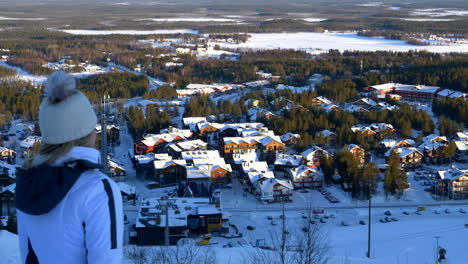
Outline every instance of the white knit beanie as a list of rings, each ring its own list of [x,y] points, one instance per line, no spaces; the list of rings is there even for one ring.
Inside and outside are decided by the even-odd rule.
[[[43,142],[49,144],[61,144],[82,138],[90,134],[96,126],[97,122],[97,117],[87,97],[76,89],[76,80],[70,75],[62,71],[57,71],[49,76],[47,80],[43,100],[40,106],[39,115],[39,123]]]

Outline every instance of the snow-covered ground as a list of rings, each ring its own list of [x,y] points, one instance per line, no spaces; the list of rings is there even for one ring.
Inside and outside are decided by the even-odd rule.
[[[304,32],[302,33],[266,33],[250,34],[251,36],[247,42],[238,44],[226,43],[220,43],[221,46],[232,48],[272,49],[297,49],[306,50],[312,52],[319,50],[327,51],[330,49],[337,49],[341,51],[350,50],[373,51],[382,50],[395,51],[426,50],[432,52],[444,53],[449,52],[468,52],[468,44],[464,45],[440,46],[418,46],[407,44],[406,42],[397,40],[390,40],[380,37],[375,38],[358,36],[356,33],[316,33]]]
[[[39,21],[46,20],[46,18],[26,18],[10,17],[0,16],[0,20],[16,20],[33,21]]]
[[[198,34],[198,31],[194,30],[186,29],[172,29],[174,30],[167,29],[169,30],[57,30],[74,35],[110,35],[114,34],[127,35],[142,35],[163,34]]]
[[[455,19],[451,19],[435,18],[401,18],[401,20],[408,21],[424,22],[431,21],[446,22],[451,21],[455,21]]]
[[[134,21],[144,21],[165,22],[238,22],[240,21],[235,19],[229,18],[218,18],[202,17],[198,18],[192,17],[189,17],[185,18],[151,18],[137,19]]]
[[[18,236],[5,230],[0,230],[0,263],[5,264],[17,264],[21,263],[20,260],[19,244],[18,240]]]
[[[429,9],[417,9],[410,13],[411,15],[416,16],[424,16],[435,17],[454,16],[467,16],[468,14],[468,10],[455,9],[439,8],[431,8]]]
[[[21,80],[28,81],[33,83],[39,85],[43,84],[45,82],[47,78],[47,76],[34,75],[29,73],[22,69],[22,68],[10,65],[3,61],[0,61],[0,66],[1,66],[15,70],[16,70],[17,74],[15,77]]]

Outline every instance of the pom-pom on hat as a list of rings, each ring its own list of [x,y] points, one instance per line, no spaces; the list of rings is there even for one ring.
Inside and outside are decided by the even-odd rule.
[[[42,142],[49,144],[61,144],[82,138],[90,134],[96,126],[97,122],[97,117],[87,97],[82,93],[76,89],[76,80],[70,75],[62,71],[57,71],[49,76],[46,83],[43,100],[40,106],[39,115],[39,123],[41,132]]]

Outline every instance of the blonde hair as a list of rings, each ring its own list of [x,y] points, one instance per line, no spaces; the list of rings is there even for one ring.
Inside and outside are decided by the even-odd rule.
[[[90,147],[95,147],[90,145],[90,142],[93,135],[94,131],[86,136],[79,139],[67,142],[60,144],[54,144],[40,143],[39,149],[37,153],[35,153],[24,162],[24,168],[28,168],[39,165],[45,163],[51,164],[61,157],[65,155],[71,151],[73,147],[79,146]],[[42,160],[38,164],[34,164],[34,156],[38,155],[46,158]]]

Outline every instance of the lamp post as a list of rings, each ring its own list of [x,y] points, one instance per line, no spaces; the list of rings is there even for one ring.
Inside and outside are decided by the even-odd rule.
[[[370,258],[371,254],[371,196],[370,179],[368,179],[368,245],[367,254],[367,258]]]

